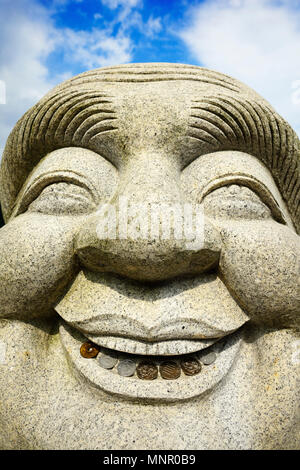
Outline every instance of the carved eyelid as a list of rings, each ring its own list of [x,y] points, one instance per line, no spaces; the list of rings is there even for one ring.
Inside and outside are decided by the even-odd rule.
[[[24,212],[29,205],[37,198],[46,187],[51,185],[55,183],[66,182],[72,183],[85,189],[88,191],[94,203],[97,204],[97,200],[99,200],[98,192],[96,188],[86,177],[81,174],[77,173],[73,171],[66,171],[56,170],[58,171],[47,172],[39,175],[31,184],[20,198],[11,217],[15,217],[20,214]]]
[[[233,184],[240,184],[247,187],[253,191],[262,201],[271,211],[276,221],[277,221],[286,225],[287,223],[284,215],[280,208],[278,203],[270,191],[267,186],[257,179],[253,177],[249,177],[248,175],[239,174],[231,175],[225,175],[221,177],[217,178],[209,183],[205,186],[200,194],[200,203],[202,203],[205,197],[209,194],[215,190],[228,185]]]

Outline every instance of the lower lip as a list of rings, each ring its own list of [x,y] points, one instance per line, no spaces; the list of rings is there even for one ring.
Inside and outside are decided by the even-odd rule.
[[[178,379],[170,380],[165,380],[159,376],[156,380],[147,381],[139,379],[136,374],[131,377],[122,377],[117,373],[116,368],[109,370],[101,368],[96,359],[87,359],[81,356],[80,351],[80,345],[88,340],[80,333],[72,328],[63,321],[60,326],[60,335],[63,346],[72,366],[79,377],[84,380],[84,384],[89,383],[92,387],[112,395],[116,396],[129,400],[139,400],[149,402],[174,402],[187,400],[195,398],[213,390],[216,385],[227,375],[233,364],[241,345],[241,332],[240,330],[221,340],[212,346],[201,351],[202,354],[207,352],[218,351],[216,359],[211,365],[203,365],[200,373],[194,376],[187,376],[182,373]],[[151,355],[146,358],[151,360]]]

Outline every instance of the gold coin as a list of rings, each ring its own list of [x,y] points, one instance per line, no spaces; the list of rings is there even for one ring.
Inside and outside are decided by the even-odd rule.
[[[144,361],[139,363],[136,369],[137,375],[140,379],[147,380],[152,380],[157,378],[158,374],[158,369],[156,365],[154,363],[146,361]]]
[[[97,356],[99,352],[100,348],[96,345],[90,342],[86,342],[82,344],[80,350],[81,355],[85,358],[92,358]]]
[[[192,357],[188,357],[181,361],[181,367],[185,375],[190,376],[192,376],[198,374],[201,370],[201,365],[198,360]]]
[[[160,364],[160,373],[163,379],[169,380],[173,380],[178,378],[180,377],[181,371],[180,367],[176,362],[172,361],[166,361]]]

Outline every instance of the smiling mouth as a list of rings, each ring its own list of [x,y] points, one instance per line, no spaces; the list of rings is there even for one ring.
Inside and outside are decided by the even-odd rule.
[[[61,318],[60,335],[64,349],[78,377],[91,385],[93,390],[98,389],[109,394],[132,400],[171,402],[198,397],[212,389],[221,381],[231,368],[240,347],[243,325],[248,322],[248,318],[230,295],[222,282],[216,274],[208,274],[188,279],[176,279],[155,287],[148,287],[108,273],[93,273],[82,270],[73,282],[68,291],[55,307]]]
[[[198,397],[214,389],[230,370],[241,347],[243,327],[233,333],[222,338],[216,338],[210,346],[201,339],[198,343],[198,350],[192,353],[163,356],[157,355],[144,355],[127,353],[101,346],[91,341],[62,320],[60,327],[60,336],[63,347],[77,376],[85,385],[89,383],[93,388],[124,399],[151,402],[170,402],[183,401]]]

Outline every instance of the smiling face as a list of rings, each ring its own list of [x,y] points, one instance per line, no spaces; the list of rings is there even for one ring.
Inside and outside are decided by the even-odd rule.
[[[24,341],[37,361],[50,361],[51,369],[65,368],[64,356],[73,369],[64,371],[72,382],[73,372],[87,388],[69,392],[75,403],[99,407],[101,403],[118,403],[125,414],[137,409],[136,400],[148,404],[148,419],[154,423],[156,414],[152,405],[165,406],[165,414],[169,413],[168,403],[200,410],[209,390],[211,414],[218,403],[222,407],[240,380],[241,390],[250,386],[249,356],[257,366],[257,382],[263,377],[252,343],[263,351],[266,331],[275,352],[286,346],[286,334],[299,324],[300,299],[299,286],[299,264],[300,240],[295,228],[295,223],[269,168],[260,160],[255,139],[241,117],[238,126],[232,115],[233,101],[229,99],[231,91],[225,93],[226,110],[220,106],[220,85],[191,81],[175,80],[144,83],[96,83],[85,92],[79,88],[55,100],[50,97],[47,112],[37,109],[30,125],[35,149],[32,154],[52,143],[53,147],[34,167],[15,200],[9,221],[0,231],[0,296],[2,307],[1,317],[8,319],[6,337],[16,338],[21,324],[25,329]],[[288,392],[295,400],[294,369],[290,366]],[[245,398],[235,397],[235,408],[237,416],[246,404]],[[65,394],[58,378],[52,384],[63,401]],[[201,426],[186,447],[194,447]],[[248,445],[255,434],[254,428],[242,445]],[[48,335],[59,322],[61,332]],[[264,155],[271,145],[265,137],[266,149],[258,149]],[[275,361],[269,349],[264,360]],[[191,221],[192,237],[184,224]],[[43,136],[41,121],[47,118]],[[60,336],[63,349],[54,342]],[[38,373],[29,368],[28,377]],[[215,96],[213,105],[209,96]],[[182,424],[179,416],[177,426]]]

